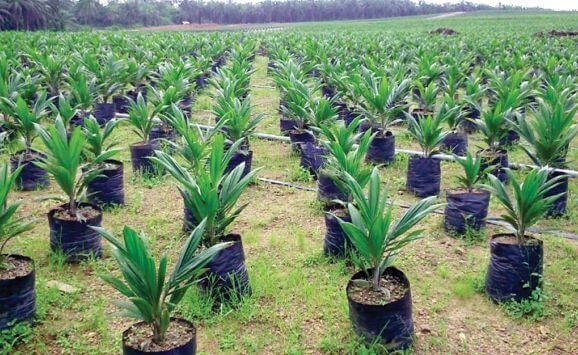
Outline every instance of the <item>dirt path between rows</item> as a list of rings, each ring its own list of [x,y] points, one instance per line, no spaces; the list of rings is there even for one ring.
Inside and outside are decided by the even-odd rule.
[[[462,12],[455,12],[442,14],[427,18],[427,20],[432,20],[445,18],[457,16],[464,14],[466,12],[460,11]]]

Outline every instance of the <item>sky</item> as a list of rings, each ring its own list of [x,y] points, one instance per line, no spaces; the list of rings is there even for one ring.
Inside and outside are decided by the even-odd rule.
[[[496,6],[501,3],[505,5],[509,5],[529,7],[539,7],[547,9],[562,10],[578,10],[578,0],[469,0],[473,3],[487,4],[489,5]],[[425,0],[426,2],[435,3],[459,3],[461,0]]]

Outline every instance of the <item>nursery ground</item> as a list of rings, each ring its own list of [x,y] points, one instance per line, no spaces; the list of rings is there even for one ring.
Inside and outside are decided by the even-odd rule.
[[[255,182],[242,197],[242,202],[251,202],[232,229],[242,235],[253,295],[241,301],[239,306],[214,309],[210,300],[191,289],[179,310],[180,314],[196,323],[198,330],[198,348],[201,354],[332,354],[382,353],[380,348],[362,344],[353,333],[348,319],[345,285],[356,269],[343,261],[327,259],[322,253],[324,228],[322,211],[314,192]],[[419,354],[476,353],[507,354],[511,353],[554,354],[578,354],[578,242],[546,234],[537,236],[544,241],[544,303],[533,305],[532,316],[519,317],[525,309],[496,305],[485,297],[482,290],[488,259],[488,236],[503,229],[490,227],[482,233],[459,239],[444,234],[441,215],[431,215],[420,225],[424,229],[423,238],[405,249],[396,261],[396,265],[406,273],[411,283],[416,337],[414,352]],[[0,352],[27,354],[119,354],[121,332],[131,324],[131,320],[117,316],[111,301],[121,297],[100,279],[100,275],[118,271],[106,245],[104,258],[75,265],[66,264],[61,256],[50,253],[46,213],[56,202],[38,199],[44,196],[59,195],[55,183],[43,191],[13,193],[12,197],[25,199],[20,214],[37,218],[34,229],[10,243],[10,251],[31,256],[36,260],[37,279],[38,322],[17,346],[11,348],[9,336],[0,337]],[[117,137],[124,149],[120,157],[125,165],[126,207],[105,210],[102,226],[118,235],[125,224],[145,233],[156,255],[167,252],[173,261],[184,237],[182,233],[182,201],[173,181],[170,177],[148,178],[136,176],[131,172],[128,145],[138,141],[127,126],[122,126]],[[253,139],[254,165],[264,167],[259,176],[315,188],[315,183],[298,168],[299,160],[288,144]],[[266,72],[267,57],[257,56],[255,64],[257,71],[253,77],[251,99],[256,111],[267,115],[257,130],[278,135],[278,93]],[[394,165],[380,169],[394,201],[408,203],[418,200],[404,191],[407,157],[399,154]],[[570,185],[569,215],[561,219],[541,221],[539,227],[577,233],[578,181],[572,178]],[[212,124],[210,91],[197,97],[193,117],[199,122]],[[456,164],[443,162],[442,191],[455,185]],[[398,147],[416,148],[402,126],[396,130]],[[76,287],[76,292],[64,293],[48,285],[50,281],[58,281]],[[512,148],[511,161],[528,162],[520,148]],[[572,168],[576,169],[578,154],[575,145],[571,151]],[[495,200],[491,202],[490,215],[495,216],[501,212]],[[474,136],[471,145],[473,150],[480,137]],[[459,16],[446,21],[459,21]],[[403,210],[395,208],[397,216]]]

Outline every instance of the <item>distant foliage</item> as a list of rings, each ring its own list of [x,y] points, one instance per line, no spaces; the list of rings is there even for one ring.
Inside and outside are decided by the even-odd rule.
[[[490,9],[492,7],[464,2],[457,4],[431,4],[421,1],[417,3],[407,0],[328,0],[306,1],[298,0],[278,1],[264,0],[257,3],[243,3],[220,1],[195,1],[191,0],[173,1],[152,0],[143,2],[135,1],[114,1],[100,2],[96,0],[0,0],[0,30],[37,30],[42,29],[61,30],[85,26],[96,27],[116,26],[121,27],[153,26],[173,24],[179,24],[183,22],[198,23],[239,24],[243,23],[296,22],[362,19],[417,15],[423,14]]]

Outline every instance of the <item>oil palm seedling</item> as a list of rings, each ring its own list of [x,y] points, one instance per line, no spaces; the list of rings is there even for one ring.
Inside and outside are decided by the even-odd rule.
[[[513,128],[529,145],[528,147],[522,146],[522,148],[536,165],[543,167],[547,166],[557,169],[567,169],[567,155],[572,141],[578,133],[578,127],[575,123],[574,118],[578,109],[576,102],[576,95],[568,88],[557,90],[550,85],[546,90],[544,97],[538,99],[538,106],[534,113],[534,119],[526,119],[519,117],[511,123]],[[547,193],[547,196],[563,193],[548,209],[547,215],[557,217],[562,216],[566,211],[568,195],[568,177],[561,172],[551,171],[548,178],[562,177],[561,182]]]
[[[180,88],[176,86],[168,86],[167,89],[158,87],[159,88],[151,87],[148,91],[147,98],[146,100],[155,110],[153,118],[153,125],[149,133],[149,139],[157,141],[159,143],[165,143],[174,141],[175,137],[175,132],[168,122],[164,121],[164,115],[169,108],[173,105],[176,105],[187,117],[190,116],[190,110],[183,108],[183,101],[186,95],[186,91],[182,87]]]
[[[23,167],[18,167],[10,174],[9,165],[2,163],[0,167],[0,300],[0,330],[10,328],[17,322],[29,320],[35,315],[35,268],[33,260],[28,257],[16,254],[5,254],[5,249],[9,241],[32,228],[33,223],[30,219],[16,216],[22,201],[8,202],[8,195]]]
[[[417,120],[424,116],[433,115],[435,111],[435,106],[440,89],[439,85],[432,81],[428,85],[424,85],[421,81],[417,80],[413,82],[414,86],[414,99],[417,103],[419,107],[412,109],[412,116]]]
[[[309,119],[314,135],[318,130],[315,128],[325,125],[330,125],[335,123],[337,118],[337,111],[332,105],[332,101],[323,97],[312,99],[308,109]],[[300,148],[300,166],[310,172],[312,176],[317,177],[320,169],[322,168],[325,163],[325,156],[327,152],[323,145],[318,143],[309,143],[302,144]]]
[[[253,152],[250,148],[250,139],[254,134],[258,124],[263,120],[264,116],[261,114],[252,117],[251,112],[251,106],[248,100],[241,101],[237,98],[233,98],[230,103],[228,110],[221,114],[220,119],[224,121],[221,127],[225,134],[227,139],[227,146],[237,141],[242,142],[238,151],[234,152],[225,172],[229,172],[244,162],[244,174],[248,174],[251,171]]]
[[[185,229],[189,229],[198,225],[203,220],[207,220],[203,239],[203,243],[207,248],[221,242],[234,242],[233,246],[219,253],[209,266],[209,275],[204,285],[209,289],[226,298],[249,294],[251,290],[245,263],[245,259],[240,235],[232,233],[226,234],[227,230],[248,204],[236,206],[237,202],[249,183],[253,180],[259,169],[255,169],[244,176],[244,164],[239,165],[229,173],[225,173],[232,156],[239,148],[241,141],[234,142],[229,149],[225,149],[225,138],[221,135],[216,135],[213,140],[210,152],[205,162],[197,170],[191,171],[184,168],[172,157],[166,153],[158,151],[153,159],[165,168],[175,179],[185,204]]]
[[[31,145],[38,136],[38,124],[49,115],[50,110],[51,100],[46,98],[46,92],[42,92],[38,97],[32,107],[29,107],[24,99],[20,96],[13,100],[2,98],[0,101],[0,110],[3,114],[11,119],[11,128],[17,137],[22,141],[23,149],[9,157],[13,171],[19,166],[24,166],[16,181],[16,186],[20,189],[27,191],[46,187],[49,183],[48,177],[45,171],[33,164],[41,158],[41,154]]]
[[[130,58],[126,60],[126,77],[128,90],[127,97],[133,100],[136,100],[139,93],[146,97],[146,85],[147,79],[151,73],[151,66],[147,63],[139,62],[134,58]],[[128,112],[128,102],[122,104],[126,104],[126,108],[120,106],[116,108],[122,108],[122,111]]]
[[[34,62],[40,76],[39,83],[46,88],[49,97],[57,97],[61,95],[61,90],[64,89],[66,69],[68,58],[63,55],[55,55],[52,53],[46,52],[40,53],[35,51],[32,60]]]
[[[411,83],[410,79],[406,79],[399,82],[387,77],[377,77],[367,69],[363,67],[361,78],[354,88],[354,92],[361,98],[360,104],[364,115],[369,119],[370,125],[365,127],[376,133],[371,143],[366,157],[367,161],[378,164],[387,164],[393,161],[395,153],[395,137],[388,127],[393,124],[400,121],[397,117],[399,113],[399,109],[403,104]]]
[[[203,166],[205,160],[208,154],[209,148],[212,142],[212,138],[217,134],[221,132],[223,124],[228,121],[225,119],[221,120],[211,129],[205,131],[199,127],[192,124],[180,109],[176,105],[172,105],[170,109],[163,114],[163,119],[171,125],[179,135],[179,139],[175,142],[170,143],[172,147],[180,157],[182,157],[187,165],[187,169],[195,171]]]
[[[97,99],[96,87],[93,80],[88,80],[85,73],[81,71],[74,74],[69,73],[68,82],[70,89],[70,101],[77,111],[76,117],[73,118],[71,123],[79,125],[82,125],[85,118],[93,111],[95,103]]]
[[[112,97],[119,93],[121,89],[121,78],[124,74],[125,63],[121,60],[116,58],[112,52],[107,55],[99,57],[97,55],[87,52],[82,56],[82,63],[86,69],[94,79],[96,84],[97,101],[94,104],[94,115],[100,124],[103,124],[114,117],[115,111],[114,103],[112,101]]]
[[[487,294],[493,301],[498,302],[511,300],[518,301],[530,298],[535,290],[542,286],[543,264],[543,245],[542,241],[531,236],[529,228],[543,217],[553,203],[559,198],[562,194],[548,195],[562,181],[562,176],[549,178],[548,168],[532,169],[523,181],[519,182],[510,170],[506,169],[509,184],[512,189],[511,195],[507,192],[505,184],[492,175],[488,175],[489,183],[484,187],[494,195],[505,210],[500,219],[514,232],[507,234],[497,234],[492,236],[490,244],[490,262],[487,274],[485,289]]]
[[[481,114],[482,102],[485,94],[486,88],[482,83],[481,74],[475,71],[465,79],[464,85],[463,114],[467,119],[462,122],[462,126],[465,131],[470,134],[475,132],[477,128],[475,122],[475,120],[479,119]],[[471,101],[474,104],[470,104]]]
[[[199,252],[199,248],[204,234],[205,220],[203,220],[192,232],[184,243],[172,272],[167,271],[168,258],[165,252],[157,262],[144,236],[139,234],[129,227],[125,226],[122,235],[122,241],[102,228],[94,228],[112,245],[112,253],[119,267],[122,279],[112,276],[103,276],[104,280],[128,300],[116,302],[125,315],[139,321],[123,332],[122,340],[123,354],[147,354],[160,352],[191,355],[197,352],[196,329],[191,322],[173,316],[177,307],[184,297],[189,288],[199,282],[205,268],[218,253],[229,247],[232,243],[220,243]]]
[[[493,167],[482,168],[482,158],[478,156],[474,156],[468,152],[464,157],[453,155],[454,159],[461,167],[463,171],[462,175],[457,175],[457,188],[448,190],[446,194],[446,205],[444,213],[444,228],[446,232],[462,235],[469,230],[473,230],[477,231],[481,229],[485,226],[489,206],[490,194],[481,184],[486,175],[486,171],[490,170]]]
[[[508,154],[501,144],[508,131],[507,122],[507,117],[511,117],[515,113],[510,109],[504,109],[499,102],[493,108],[489,108],[483,112],[481,118],[474,121],[478,129],[483,135],[483,140],[487,147],[477,152],[483,158],[482,165],[483,169],[491,165],[495,168],[490,173],[496,176],[502,181],[508,179],[504,169],[508,167]]]
[[[288,131],[289,136],[294,147],[299,150],[300,144],[309,143],[315,143],[315,138],[310,129],[310,107],[313,97],[319,86],[317,82],[311,87],[304,81],[302,81],[292,76],[288,79],[282,82],[286,91],[285,96],[285,100],[281,107],[281,110],[285,118],[290,120],[294,123],[294,128]]]
[[[305,113],[305,108],[299,107],[306,104],[312,95],[305,83],[307,79],[305,72],[300,64],[292,58],[290,58],[284,61],[280,61],[274,73],[275,74],[273,78],[280,91],[281,95],[279,111],[282,115],[280,122],[280,129],[282,134],[289,135],[289,132],[296,129],[306,129],[306,122],[304,121]]]
[[[489,102],[490,106],[494,105],[499,106],[505,111],[509,111],[512,113],[507,118],[514,115],[525,116],[525,107],[532,88],[528,79],[529,71],[514,70],[512,73],[500,72],[497,73],[489,72],[488,86],[489,88]],[[506,134],[502,137],[500,142],[503,146],[507,146],[517,142],[519,138],[518,134],[513,130],[509,122],[505,122],[505,126],[507,129]]]
[[[406,186],[407,190],[419,197],[434,196],[439,194],[441,179],[441,164],[439,159],[433,156],[449,132],[443,130],[442,126],[444,117],[439,115],[435,117],[429,116],[416,120],[413,116],[408,115],[410,126],[409,132],[419,144],[422,150],[422,155],[412,155],[409,159],[407,173]]]
[[[338,114],[340,119],[344,120],[349,125],[353,119],[359,115],[353,104],[356,101],[350,81],[350,76],[345,73],[345,69],[341,67],[341,71],[331,71],[327,73],[328,79],[333,87],[335,87],[335,93],[332,97],[333,102],[333,106],[337,108]]]
[[[154,95],[163,99],[165,107],[169,107],[172,104],[177,104],[186,114],[190,114],[192,99],[192,94],[196,84],[191,80],[195,75],[195,68],[188,63],[166,62],[160,65],[158,69],[158,76],[155,80],[155,91],[165,94],[165,95]],[[166,100],[166,93],[175,92],[170,101]]]
[[[448,95],[454,98],[456,98],[458,94],[459,89],[463,86],[464,79],[464,75],[462,73],[462,69],[456,64],[452,65],[448,66],[444,76],[442,78],[443,85],[443,89],[445,92],[444,98],[447,94]]]
[[[417,62],[413,66],[413,70],[420,83],[425,87],[426,87],[432,83],[438,81],[444,74],[448,70],[448,66],[437,61],[440,60],[439,59],[434,51],[428,52],[422,49],[420,49],[416,55]]]
[[[6,100],[16,100],[18,96],[21,96],[25,86],[26,86],[26,79],[24,76],[24,74],[16,70],[11,70],[11,60],[7,56],[3,55],[0,58],[0,96]]]
[[[147,174],[151,174],[156,172],[155,164],[149,159],[154,156],[154,151],[160,148],[159,141],[151,138],[151,133],[155,123],[154,119],[161,113],[166,105],[159,103],[155,106],[150,102],[146,102],[141,93],[139,93],[136,101],[131,101],[129,107],[129,114],[128,121],[132,127],[134,132],[139,137],[140,141],[130,146],[133,171]]]
[[[444,100],[437,114],[442,119],[449,129],[449,133],[444,139],[441,144],[442,150],[448,151],[454,154],[463,155],[467,152],[468,144],[468,137],[462,130],[462,124],[465,119],[464,116],[464,111],[462,105],[455,98],[447,94],[444,96]]]
[[[412,205],[397,222],[393,221],[392,205],[389,204],[387,190],[382,190],[379,174],[377,166],[371,174],[367,198],[362,188],[353,177],[347,177],[347,183],[352,193],[354,202],[347,205],[352,222],[338,220],[355,247],[362,264],[363,269],[354,275],[348,283],[346,290],[349,308],[349,317],[357,333],[370,341],[384,342],[390,351],[409,347],[414,339],[411,294],[409,281],[403,272],[392,265],[394,257],[408,244],[420,238],[421,230],[410,231],[413,227],[439,206],[435,201],[435,197],[428,197]]]
[[[129,98],[135,101],[139,92],[146,96],[146,89],[145,84],[147,76],[151,73],[151,70],[148,63],[139,63],[135,58],[129,57],[125,57],[122,59],[125,63],[124,74],[118,77],[119,83],[121,84],[118,93],[111,98],[114,105],[115,112],[120,113],[127,114],[128,112]]]
[[[90,116],[85,122],[83,130],[86,142],[85,149],[85,155],[89,163],[89,167],[97,170],[101,173],[86,185],[87,191],[88,201],[96,205],[102,206],[111,205],[124,205],[123,168],[123,163],[112,158],[121,151],[115,147],[119,142],[111,141],[111,137],[118,124],[122,122],[121,118],[108,121],[102,128],[94,117]]]
[[[43,156],[35,164],[52,176],[66,196],[62,204],[50,210],[48,216],[51,249],[65,254],[68,261],[75,262],[87,259],[91,255],[99,258],[101,254],[101,245],[99,235],[89,227],[91,226],[100,226],[102,221],[102,212],[100,208],[94,205],[82,202],[86,192],[86,185],[100,174],[99,170],[81,168],[83,153],[87,141],[78,126],[69,135],[62,119],[58,116],[55,121],[54,125],[47,128],[39,127],[37,128],[45,147]],[[93,164],[101,163],[110,156],[110,151],[92,159]]]
[[[347,183],[347,176],[353,177],[361,187],[366,185],[371,174],[371,169],[363,164],[364,159],[373,135],[370,131],[366,131],[359,141],[359,145],[355,145],[358,136],[357,131],[361,119],[357,118],[347,126],[342,122],[335,124],[321,125],[320,130],[327,153],[325,166],[320,170],[318,178],[318,193],[317,197],[325,206],[326,212],[324,216],[325,220],[326,230],[323,249],[325,254],[335,256],[344,256],[353,249],[349,239],[342,229],[336,217],[337,215],[343,220],[350,220],[346,205],[352,198]]]
[[[361,135],[357,133],[361,118],[356,118],[351,124],[346,126],[344,123],[340,123],[321,125],[318,129],[322,138],[322,142],[327,150],[326,163],[320,171],[318,183],[318,199],[326,205],[331,206],[337,201],[347,202],[350,198],[349,190],[346,184],[346,178],[347,174],[355,179],[361,186],[365,186],[371,173],[370,169],[363,164],[363,160],[368,150],[374,135],[369,130]],[[362,137],[358,140],[359,135]],[[358,145],[355,144],[359,141]]]

